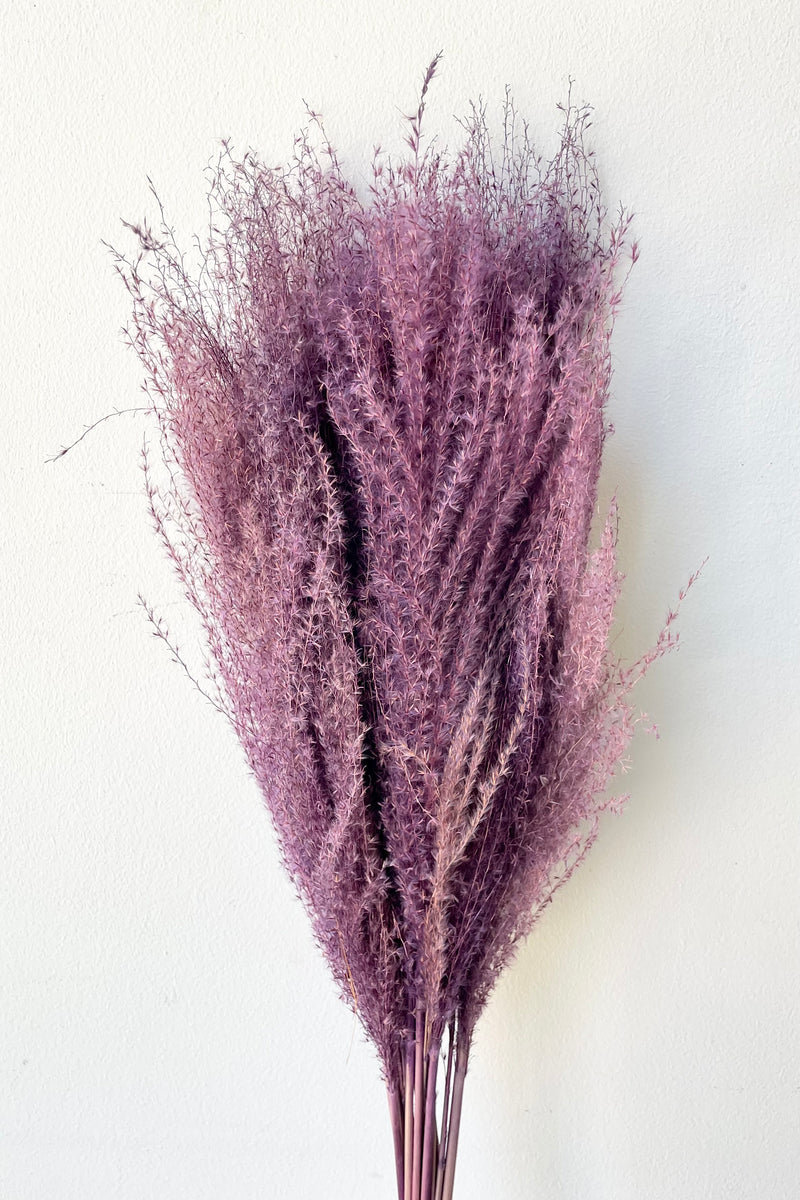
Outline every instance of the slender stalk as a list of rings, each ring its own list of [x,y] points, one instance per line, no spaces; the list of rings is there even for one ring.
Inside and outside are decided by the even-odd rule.
[[[423,1142],[421,1200],[432,1200],[436,1160],[435,1159],[435,1144],[437,1139],[436,1120],[436,1088],[440,1042],[438,1038],[431,1040],[427,1056],[427,1077],[424,1138]]]
[[[403,1133],[403,1115],[401,1109],[401,1100],[399,1088],[394,1085],[388,1085],[388,1095],[394,1146],[398,1193],[398,1200],[404,1200],[404,1156]]]
[[[413,1142],[413,1132],[414,1128],[413,1115],[414,1080],[414,1041],[408,1041],[406,1049],[405,1089],[404,1104],[405,1108],[404,1141],[404,1185],[403,1200],[412,1200]]]
[[[463,1038],[459,1036],[456,1054],[456,1063],[452,1103],[449,1125],[445,1166],[445,1175],[442,1196],[442,1200],[452,1200],[456,1160],[465,1077],[467,1069],[469,1049]]]
[[[455,1038],[455,1018],[450,1023],[448,1034],[448,1044],[447,1061],[443,1101],[441,1126],[442,1132],[438,1148],[437,1160],[436,1183],[434,1200],[442,1200],[445,1168],[445,1157],[448,1137],[449,1117],[449,1107],[451,1090],[453,1057]]]
[[[413,1151],[413,1167],[412,1200],[421,1200],[422,1160],[424,1125],[424,1102],[425,1098],[424,1083],[424,1070],[425,1062],[424,1053],[425,1023],[422,1005],[418,1005],[416,1016],[415,1047],[415,1081]]]
[[[439,1150],[440,1141],[439,1138],[439,1132],[436,1118],[434,1114],[433,1152],[433,1166],[431,1192],[431,1200],[434,1200],[438,1184],[438,1172]]]

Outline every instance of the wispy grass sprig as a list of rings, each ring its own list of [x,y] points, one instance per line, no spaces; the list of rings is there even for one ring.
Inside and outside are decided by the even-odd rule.
[[[675,641],[670,620],[654,648],[629,667],[614,658],[608,639],[620,581],[615,565],[616,505],[612,505],[596,549],[590,549],[611,372],[609,340],[625,277],[637,254],[624,210],[611,219],[603,205],[592,155],[585,145],[589,108],[566,105],[559,149],[549,162],[537,155],[507,96],[501,151],[494,148],[482,108],[473,107],[456,155],[422,147],[421,121],[439,56],[430,64],[407,136],[409,156],[394,164],[376,149],[368,195],[358,196],[314,112],[286,169],[224,149],[210,179],[210,226],[200,269],[192,275],[162,211],[158,231],[135,225],[140,254],[117,262],[134,303],[130,337],[146,369],[149,400],[161,431],[162,469],[145,464],[153,518],[209,637],[213,698],[234,725],[273,819],[284,857],[340,989],[377,1049],[389,1095],[400,1200],[452,1200],[464,1082],[476,1020],[521,939],[590,846],[637,716],[627,697],[638,675]]]

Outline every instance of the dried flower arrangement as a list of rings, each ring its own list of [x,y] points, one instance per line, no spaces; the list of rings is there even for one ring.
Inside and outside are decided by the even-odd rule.
[[[160,426],[165,484],[145,461],[153,518],[208,635],[212,699],[233,723],[273,819],[284,857],[333,974],[378,1052],[388,1091],[400,1200],[452,1200],[464,1083],[475,1025],[495,982],[544,906],[587,852],[609,800],[605,788],[638,719],[625,698],[634,682],[675,640],[671,613],[653,650],[627,668],[612,656],[607,642],[620,580],[615,567],[616,513],[613,505],[596,549],[590,550],[610,377],[609,337],[620,297],[618,268],[637,257],[625,212],[609,223],[584,137],[589,109],[566,106],[559,151],[543,163],[506,99],[502,160],[496,163],[483,111],[473,107],[464,146],[454,159],[421,147],[420,120],[439,55],[430,64],[407,139],[412,156],[395,167],[376,150],[367,202],[347,182],[317,114],[309,114],[324,141],[321,156],[301,134],[290,169],[267,168],[250,153],[237,162],[226,145],[212,178],[210,232],[200,272],[192,279],[162,212],[159,232],[133,225],[141,244],[137,258],[116,257],[134,304],[130,337],[146,368],[149,402]]]

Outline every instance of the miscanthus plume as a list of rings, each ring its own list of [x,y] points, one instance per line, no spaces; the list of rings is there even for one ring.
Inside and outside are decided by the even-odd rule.
[[[277,831],[283,855],[340,989],[377,1049],[388,1090],[400,1200],[451,1200],[464,1084],[474,1027],[494,984],[546,903],[588,850],[609,797],[606,785],[627,746],[636,715],[626,698],[634,679],[675,640],[668,622],[654,648],[633,666],[616,661],[607,642],[620,580],[615,568],[616,513],[613,506],[590,547],[610,376],[609,340],[623,275],[636,256],[626,213],[609,220],[584,136],[589,110],[566,106],[559,150],[545,163],[506,100],[503,145],[493,146],[483,109],[472,106],[462,147],[454,156],[421,145],[422,108],[439,55],[427,71],[418,110],[408,121],[408,156],[395,165],[376,148],[371,183],[362,197],[348,181],[316,115],[297,141],[290,166],[276,169],[226,148],[211,175],[209,232],[199,270],[192,276],[162,214],[160,230],[136,225],[140,254],[117,262],[134,301],[130,335],[146,369],[148,395],[160,427],[161,469],[145,464],[155,523],[203,621],[211,654],[207,685],[240,739]]]

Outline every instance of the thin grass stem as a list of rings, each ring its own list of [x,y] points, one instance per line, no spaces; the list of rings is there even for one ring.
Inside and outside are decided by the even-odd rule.
[[[404,1183],[403,1200],[412,1200],[413,1144],[414,1127],[413,1116],[414,1088],[414,1041],[408,1041],[406,1048],[404,1112]]]
[[[452,1103],[448,1133],[444,1183],[442,1195],[442,1200],[453,1200],[454,1179],[463,1097],[464,1084],[468,1062],[469,1049],[463,1037],[459,1037],[456,1055],[456,1063]]]
[[[447,1060],[441,1122],[441,1138],[439,1142],[437,1156],[437,1176],[434,1200],[442,1200],[445,1168],[445,1158],[447,1146],[449,1119],[449,1109],[451,1094],[452,1073],[455,1039],[455,1017],[450,1023],[448,1031],[448,1043]]]
[[[413,1145],[413,1179],[412,1194],[413,1200],[421,1200],[422,1162],[424,1127],[425,1081],[424,1075],[425,1067],[424,1047],[425,1027],[425,1018],[423,1008],[419,1004],[416,1015],[414,1124]]]
[[[401,1107],[401,1098],[397,1086],[388,1085],[388,1095],[394,1147],[396,1168],[398,1195],[398,1200],[404,1200],[404,1172],[403,1115]]]
[[[440,1043],[436,1038],[431,1043],[428,1049],[424,1139],[423,1144],[421,1200],[432,1200],[436,1169],[435,1148],[437,1138],[436,1117],[436,1089]]]

